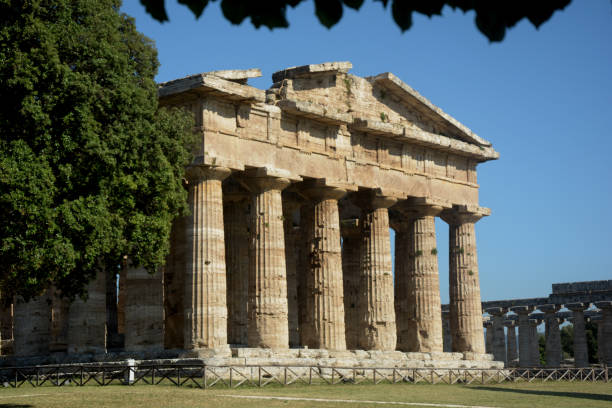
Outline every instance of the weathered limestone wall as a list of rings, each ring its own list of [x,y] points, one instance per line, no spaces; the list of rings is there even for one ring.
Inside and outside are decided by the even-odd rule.
[[[107,319],[106,298],[106,274],[100,271],[94,280],[90,282],[87,288],[88,295],[86,301],[79,298],[72,302],[69,309],[68,328],[68,353],[103,353],[106,351],[107,339],[107,330],[106,323]]]
[[[26,303],[22,299],[18,299],[14,308],[14,352],[16,356],[43,355],[49,352],[51,317],[51,309],[49,303],[50,300],[47,291],[45,293]]]
[[[125,323],[125,351],[149,351],[162,350],[164,346],[164,312],[163,289],[163,271],[160,269],[151,274],[143,268],[129,268],[126,274],[126,288]]]

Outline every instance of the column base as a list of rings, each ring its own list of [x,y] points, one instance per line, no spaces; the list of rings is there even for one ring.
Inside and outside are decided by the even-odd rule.
[[[217,358],[226,358],[232,356],[232,351],[229,346],[222,346],[214,348],[203,348],[184,351],[179,354],[178,358],[188,358],[192,359],[194,358],[198,359]]]

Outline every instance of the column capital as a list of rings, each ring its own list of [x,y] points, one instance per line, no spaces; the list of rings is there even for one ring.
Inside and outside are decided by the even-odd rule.
[[[589,306],[589,304],[587,303],[578,302],[574,303],[569,303],[565,305],[565,307],[574,312],[581,312],[588,308]]]
[[[543,312],[548,315],[549,314],[553,314],[560,310],[561,306],[556,304],[545,304],[543,305],[539,305],[538,304],[537,309]]]
[[[516,326],[516,322],[513,320],[505,320],[503,323],[505,327],[511,328]]]
[[[356,192],[352,197],[352,200],[356,205],[364,210],[369,210],[384,209],[388,208],[392,206],[397,202],[398,198],[390,195],[384,195],[384,191],[380,189],[372,189],[370,190],[364,190]]]
[[[458,225],[466,223],[475,223],[483,217],[491,215],[491,210],[487,208],[469,204],[465,205],[460,205],[454,204],[452,208],[443,210],[440,214],[441,218],[450,225]]]
[[[186,169],[186,177],[188,182],[195,183],[205,179],[213,179],[221,181],[228,177],[231,173],[231,170],[229,168],[216,166],[198,165],[189,165]]]
[[[527,315],[531,313],[534,309],[534,307],[529,305],[523,305],[519,306],[514,306],[510,308],[510,310],[518,315]]]
[[[494,307],[492,308],[488,308],[484,311],[487,313],[493,316],[502,316],[506,314],[507,313],[507,309],[506,308],[498,307]]]
[[[360,223],[359,219],[347,219],[345,220],[341,220],[340,223],[341,237],[361,237],[361,232]]]
[[[542,321],[540,319],[530,318],[529,321],[530,326],[533,326],[537,327]]]
[[[408,197],[406,200],[399,202],[395,208],[404,216],[409,219],[419,218],[427,216],[436,216],[444,210],[448,210],[452,208],[452,205],[447,201],[442,199],[431,197]]]
[[[338,200],[345,196],[348,191],[357,191],[357,186],[344,183],[334,183],[330,182],[325,179],[313,179],[302,182],[299,187],[302,194],[310,200],[314,202],[318,202],[329,199]]]

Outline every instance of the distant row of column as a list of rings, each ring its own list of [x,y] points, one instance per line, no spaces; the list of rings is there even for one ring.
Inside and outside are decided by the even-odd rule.
[[[428,198],[397,199],[373,190],[358,191],[353,187],[329,184],[322,180],[293,180],[268,169],[252,169],[238,173],[225,182],[232,172],[222,167],[191,166],[187,172],[190,216],[175,221],[171,239],[171,252],[164,270],[151,275],[142,270],[127,269],[120,279],[119,302],[112,305],[107,278],[104,273],[89,285],[89,299],[50,309],[61,316],[48,318],[48,297],[42,297],[27,304],[17,303],[15,311],[15,352],[22,355],[40,354],[50,350],[50,324],[61,327],[55,337],[65,339],[67,352],[100,352],[107,349],[105,329],[122,336],[126,350],[177,348],[188,350],[226,350],[231,343],[259,348],[282,348],[303,346],[334,350],[355,349],[417,351],[443,351],[443,337],[434,217],[439,216],[449,224],[450,260],[450,309],[449,324],[453,351],[485,353],[474,224],[486,213],[478,207],[454,206]],[[348,195],[350,205],[359,209],[358,218],[340,220],[339,200]],[[390,225],[396,230],[396,268],[394,277],[391,258]]]
[[[545,359],[547,367],[559,367],[562,362],[562,351],[560,331],[560,325],[565,318],[558,313],[562,305],[547,304],[537,306],[541,313],[533,313],[536,306],[517,306],[509,309],[517,315],[517,319],[506,319],[507,308],[490,308],[485,311],[492,317],[483,323],[486,329],[486,345],[487,351],[493,354],[495,360],[504,361],[510,365],[516,364],[521,367],[540,367],[539,335],[536,328],[543,322],[545,323]],[[573,346],[575,367],[589,367],[587,340],[585,329],[585,310],[589,308],[589,303],[572,303],[564,305],[572,312],[571,320],[573,324],[574,341]],[[598,318],[588,317],[594,322],[598,324],[598,351],[600,363],[612,365],[612,302],[608,301],[595,302],[595,306],[601,310]],[[518,326],[518,351],[516,331]]]

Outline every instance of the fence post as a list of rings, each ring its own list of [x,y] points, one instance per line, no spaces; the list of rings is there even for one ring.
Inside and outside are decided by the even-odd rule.
[[[125,385],[131,385],[134,383],[135,375],[135,360],[133,359],[127,359],[126,362],[126,366],[127,370],[124,377],[124,381]]]

